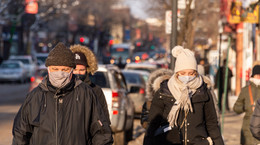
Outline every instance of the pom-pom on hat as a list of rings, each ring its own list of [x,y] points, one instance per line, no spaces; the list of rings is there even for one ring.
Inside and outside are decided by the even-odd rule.
[[[195,58],[194,53],[188,49],[185,49],[181,46],[175,46],[172,50],[172,54],[176,59],[174,72],[176,72],[187,69],[192,69],[197,71],[197,62]]]

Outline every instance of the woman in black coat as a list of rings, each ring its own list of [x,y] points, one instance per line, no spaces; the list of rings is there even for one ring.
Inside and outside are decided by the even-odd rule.
[[[166,145],[225,145],[224,144],[217,121],[217,117],[212,96],[207,88],[207,86],[204,82],[202,77],[197,72],[197,64],[194,55],[191,51],[180,46],[176,46],[172,52],[173,56],[176,57],[175,72],[172,76],[164,75],[166,76],[161,76],[152,83],[154,93],[150,112],[148,118],[148,128],[144,140],[144,145],[157,145],[159,144]]]

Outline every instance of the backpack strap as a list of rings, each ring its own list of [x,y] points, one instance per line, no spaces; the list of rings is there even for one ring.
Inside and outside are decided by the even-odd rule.
[[[254,105],[254,101],[252,93],[251,85],[249,85],[248,90],[249,88],[249,93],[251,105],[252,107],[252,111],[254,111],[255,106]]]

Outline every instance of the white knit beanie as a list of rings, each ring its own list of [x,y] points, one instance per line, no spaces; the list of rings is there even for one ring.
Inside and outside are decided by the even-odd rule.
[[[176,58],[175,67],[174,71],[176,72],[187,69],[192,69],[197,71],[197,62],[195,58],[194,53],[188,49],[185,49],[181,46],[175,46],[172,50],[172,56]]]

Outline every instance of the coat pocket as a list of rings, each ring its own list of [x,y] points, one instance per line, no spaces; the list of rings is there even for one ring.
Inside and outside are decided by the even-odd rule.
[[[173,128],[172,130],[166,132],[159,135],[153,137],[153,144],[156,145],[160,144],[162,145],[175,144],[179,144],[181,143],[180,138],[180,133],[178,129],[177,128]]]

